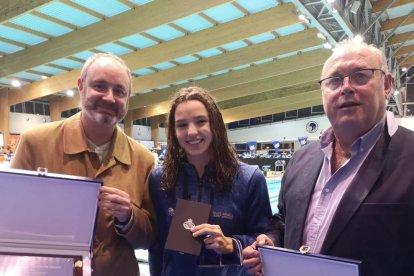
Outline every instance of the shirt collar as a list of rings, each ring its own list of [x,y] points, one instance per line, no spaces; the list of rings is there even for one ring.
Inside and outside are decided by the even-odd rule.
[[[385,125],[387,126],[388,135],[392,136],[397,130],[398,126],[394,119],[394,116],[392,112],[386,111],[383,118],[366,133],[353,142],[351,149],[351,155],[353,155],[357,152],[362,151],[365,149],[371,148],[372,145],[376,143],[381,134],[383,130]],[[332,143],[335,137],[332,127],[329,127],[322,135],[320,141],[321,149],[326,155],[330,156],[332,152]]]
[[[89,151],[89,149],[81,120],[81,112],[80,112],[65,120],[64,125],[63,144],[64,154],[77,154],[82,152]],[[109,149],[108,157],[111,158],[112,156],[118,161],[127,165],[131,165],[131,153],[129,149],[129,142],[127,137],[117,125],[113,136],[114,138],[113,146]]]

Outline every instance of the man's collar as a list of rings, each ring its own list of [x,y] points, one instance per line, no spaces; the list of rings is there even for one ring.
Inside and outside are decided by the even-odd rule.
[[[113,154],[112,155],[120,162],[126,165],[131,165],[132,161],[130,147],[127,135],[118,127],[120,126],[116,126],[115,131],[113,136],[114,142],[112,150]]]
[[[376,139],[382,132],[382,130],[386,125],[389,136],[391,136],[397,131],[398,127],[397,123],[395,121],[394,116],[392,112],[386,111],[382,120],[381,120],[373,127],[366,133],[353,142],[352,148],[356,147],[360,148],[361,147],[366,147],[365,143],[370,143],[372,139]],[[335,135],[332,127],[329,127],[322,135],[320,139],[321,148],[323,149],[330,145],[333,141],[335,139]]]
[[[86,137],[83,128],[81,120],[81,112],[80,112],[64,120],[64,125],[63,144],[64,154],[76,154],[81,152],[88,151],[88,147],[86,141]]]
[[[65,155],[66,154],[77,154],[82,152],[89,151],[89,148],[86,141],[86,136],[84,132],[83,127],[81,120],[81,112],[80,112],[65,120],[64,124],[63,145]],[[120,162],[127,165],[131,165],[131,156],[130,151],[125,147],[129,147],[128,138],[118,126],[116,126],[113,137],[114,141],[113,145],[110,149],[109,156],[112,156]]]

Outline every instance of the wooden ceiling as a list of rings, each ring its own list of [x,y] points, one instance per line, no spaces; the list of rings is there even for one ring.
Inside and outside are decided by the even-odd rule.
[[[323,63],[331,52],[323,47],[324,41],[317,37],[319,30],[314,24],[301,21],[298,17],[298,8],[294,2],[262,1],[275,3],[268,8],[258,11],[252,10],[251,4],[258,0],[193,0],[155,0],[141,5],[139,1],[115,0],[108,1],[124,5],[128,9],[113,16],[106,16],[73,0],[58,0],[52,1],[40,0],[0,1],[0,26],[42,37],[46,41],[32,45],[0,34],[0,43],[11,44],[22,49],[11,53],[0,52],[0,79],[20,79],[28,83],[18,89],[0,81],[0,93],[8,93],[8,104],[12,105],[41,98],[50,100],[56,109],[63,111],[77,107],[79,99],[77,95],[69,98],[62,93],[68,89],[75,89],[80,67],[66,67],[53,62],[63,58],[82,64],[85,60],[75,56],[82,51],[99,52],[98,46],[110,43],[129,49],[128,53],[121,55],[133,72],[146,67],[154,71],[150,74],[133,74],[133,95],[130,100],[128,118],[133,120],[165,114],[168,109],[168,100],[180,87],[199,86],[209,89],[221,106],[226,123],[234,121],[308,107],[322,104],[318,83]],[[414,9],[414,4],[408,0],[395,0],[391,6],[388,1],[380,0],[372,3],[372,16],[381,15],[381,31],[385,35],[394,29],[404,27],[409,31],[394,33],[389,37],[387,46],[397,50],[394,55],[401,67],[411,67],[414,63],[414,29],[414,15],[408,12],[400,16],[394,16],[396,8]],[[57,3],[62,4],[97,18],[96,23],[81,27],[65,21],[65,13],[55,17],[41,13],[42,9]],[[62,25],[72,30],[62,35],[53,36],[44,32],[17,24],[14,19],[27,15],[36,16],[44,20]],[[206,12],[222,5],[231,5],[244,15],[221,23]],[[195,14],[211,23],[211,27],[196,31],[190,31],[185,27],[177,26],[176,21]],[[64,72],[57,74],[49,74],[47,79],[29,80],[14,76],[21,72],[42,74],[33,69],[43,65],[54,66]],[[167,40],[152,36],[147,31],[160,26],[168,26],[184,34],[176,38]],[[157,44],[141,49],[131,43],[127,44],[121,39],[139,33]],[[261,34],[272,34],[273,38],[255,43],[251,38]],[[223,45],[242,41],[247,46],[228,50]],[[221,53],[207,57],[198,54],[207,49],[216,49]],[[194,62],[180,63],[173,60],[185,56],[196,57]],[[160,69],[153,66],[165,62],[172,63],[172,68]],[[388,15],[384,8],[391,9]]]

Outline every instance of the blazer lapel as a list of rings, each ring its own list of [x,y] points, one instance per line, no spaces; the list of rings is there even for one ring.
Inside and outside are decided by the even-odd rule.
[[[302,156],[300,156],[300,162],[304,164],[295,166],[295,167],[300,168],[300,171],[292,172],[294,176],[292,182],[299,184],[297,185],[290,185],[293,190],[289,193],[296,195],[293,200],[289,205],[289,212],[291,215],[288,226],[290,230],[285,232],[285,247],[298,250],[302,244],[303,238],[303,231],[309,205],[317,179],[319,175],[324,156],[319,147],[312,152],[309,152]]]
[[[341,200],[334,216],[322,247],[321,252],[323,254],[327,252],[344,229],[373,187],[381,173],[386,161],[385,154],[386,154],[390,138],[387,131],[386,126],[379,140],[374,147],[371,152],[367,157],[357,174],[356,174],[355,178]],[[364,166],[364,164],[369,164],[369,166]]]

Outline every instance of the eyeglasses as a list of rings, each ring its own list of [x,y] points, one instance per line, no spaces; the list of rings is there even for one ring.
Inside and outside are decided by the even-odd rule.
[[[333,92],[337,90],[338,88],[342,87],[345,77],[349,77],[349,81],[352,86],[362,86],[368,83],[373,77],[375,72],[378,71],[385,75],[385,73],[383,70],[374,68],[366,68],[368,69],[363,69],[356,71],[353,72],[347,75],[340,75],[328,77],[317,82],[322,86],[328,88],[328,92]]]

